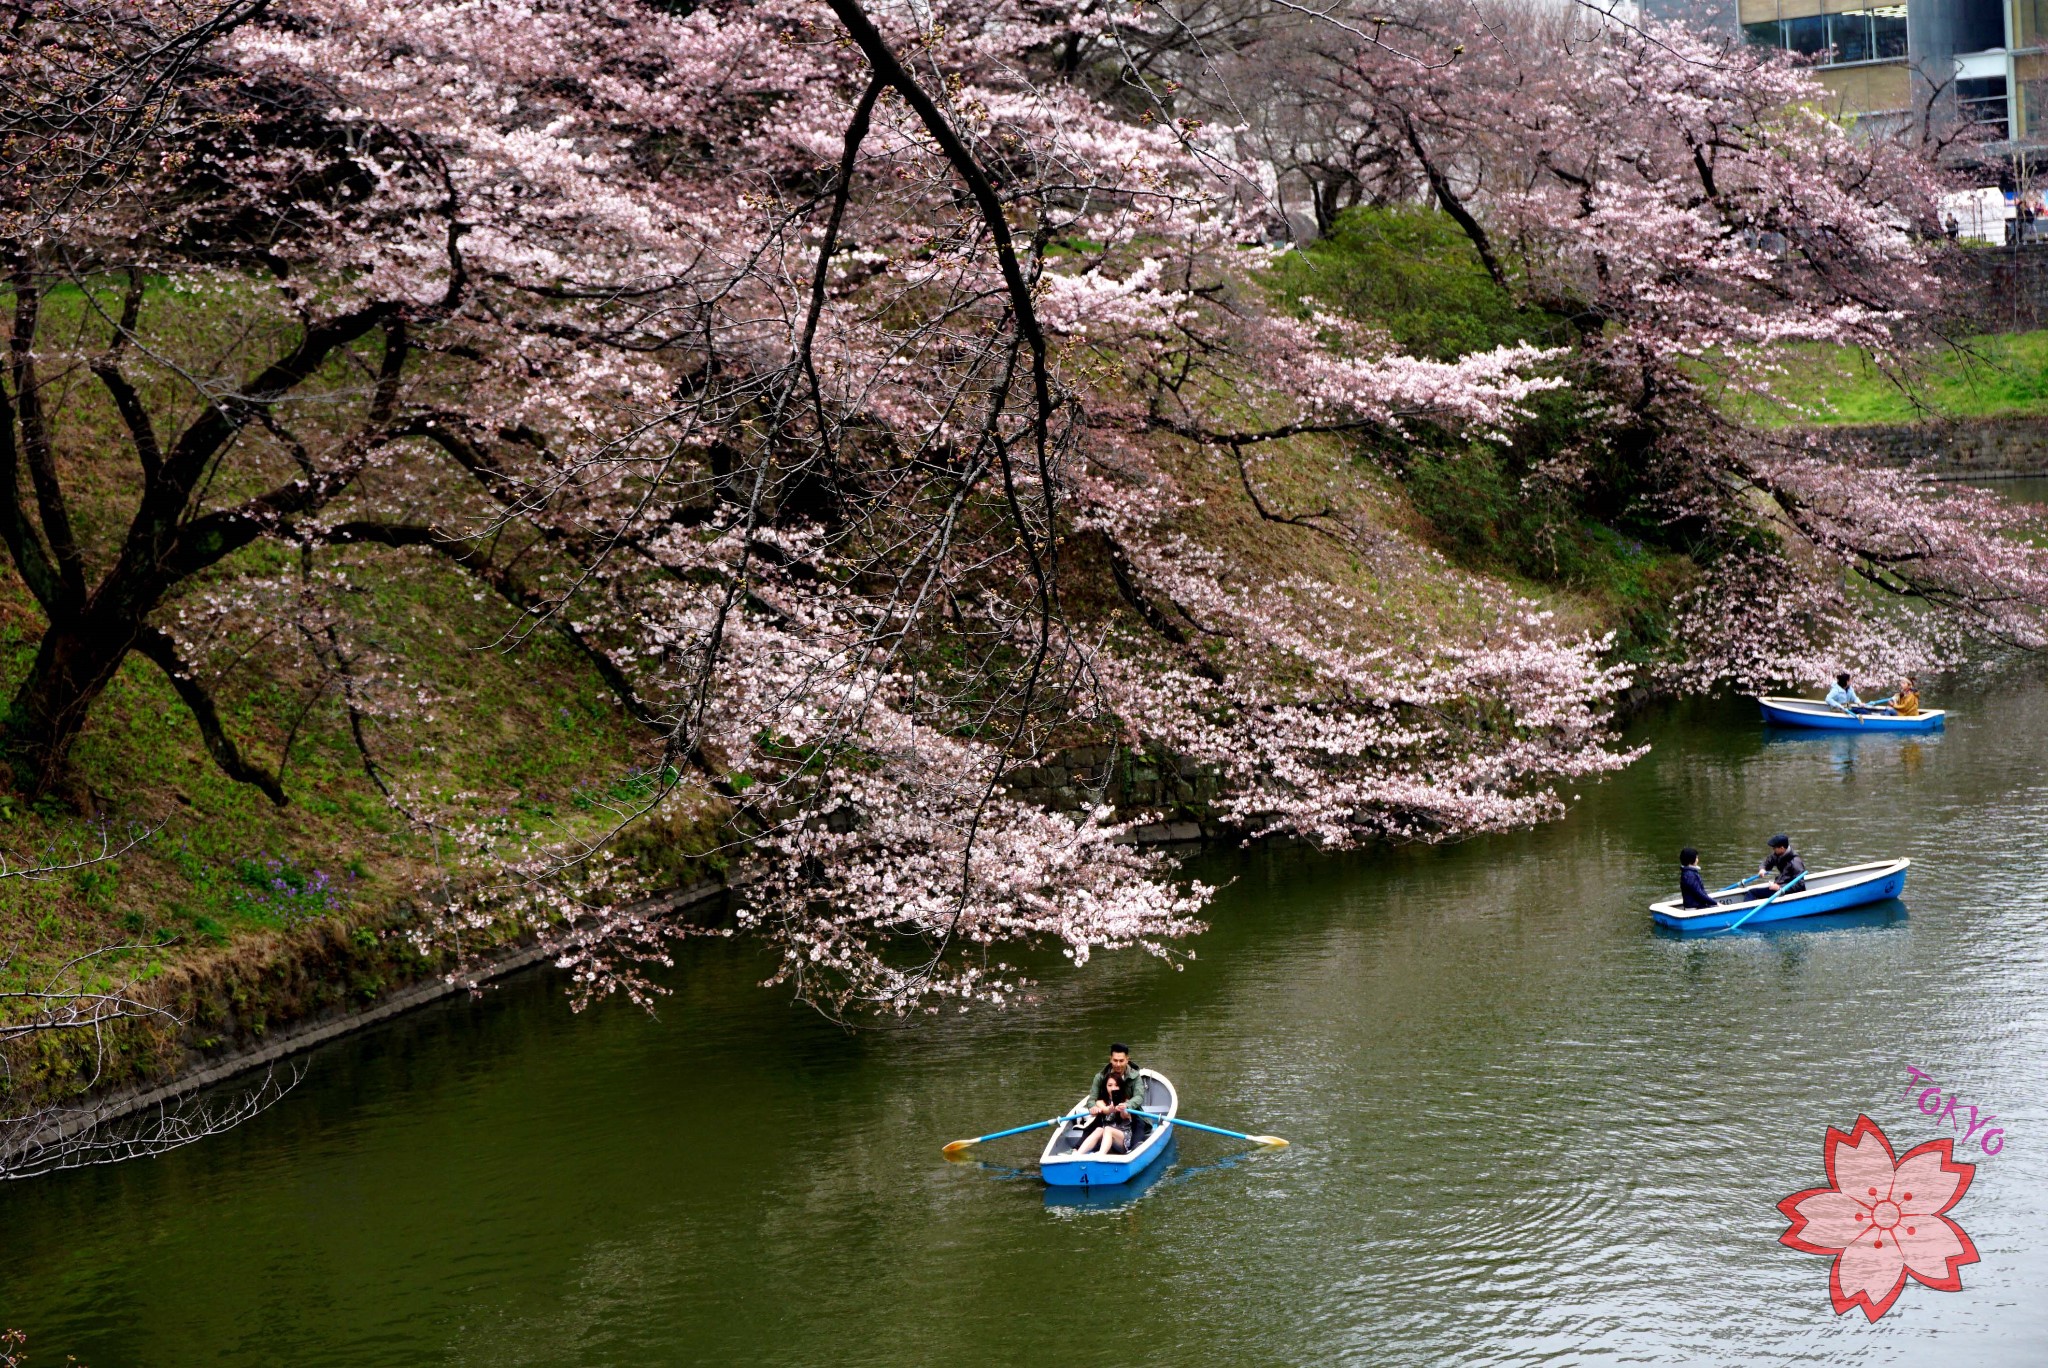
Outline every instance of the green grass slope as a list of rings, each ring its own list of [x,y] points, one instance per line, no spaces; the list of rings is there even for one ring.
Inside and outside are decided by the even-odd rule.
[[[1551,599],[1576,623],[1618,630],[1622,655],[1645,659],[1667,645],[1667,606],[1694,577],[1694,565],[1659,519],[1635,514],[1629,496],[1636,475],[1599,448],[1585,446],[1579,395],[1569,390],[1536,397],[1532,418],[1505,442],[1465,441],[1419,429],[1410,440],[1355,453],[1355,479],[1371,480],[1374,468],[1386,469],[1418,535],[1460,567],[1510,582],[1527,593]],[[1380,330],[1402,351],[1439,359],[1521,343],[1568,347],[1573,335],[1565,319],[1521,305],[1489,276],[1469,240],[1446,214],[1411,208],[1356,208],[1341,215],[1331,236],[1280,260],[1269,277],[1271,292],[1284,307],[1332,309]],[[1576,484],[1545,478],[1558,463],[1583,466],[1589,478]]]
[[[2015,334],[1975,336],[1947,348],[1910,358],[1895,374],[1879,367],[1861,349],[1811,345],[1784,349],[1772,362],[1776,372],[1766,376],[1772,397],[1729,394],[1726,406],[1733,415],[1763,427],[1902,424],[1928,419],[2048,417],[2048,330]]]

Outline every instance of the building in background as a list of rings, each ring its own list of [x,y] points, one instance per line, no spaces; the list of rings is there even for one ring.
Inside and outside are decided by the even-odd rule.
[[[1644,18],[1682,22],[1697,28],[1724,32],[1735,28],[1737,0],[1638,0],[1637,9]]]
[[[1738,16],[1746,41],[1791,52],[1811,60],[1821,81],[1839,98],[1843,112],[1857,117],[1970,125],[1982,132],[1975,152],[1988,162],[2048,148],[2048,0],[1911,0],[1907,3],[1873,4],[1866,0],[1738,0]]]

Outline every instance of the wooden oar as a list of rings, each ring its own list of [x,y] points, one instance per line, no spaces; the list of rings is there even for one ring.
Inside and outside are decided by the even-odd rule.
[[[1735,883],[1714,891],[1710,896],[1716,896],[1737,890],[1746,886],[1762,876],[1762,874],[1749,876]]]
[[[1725,929],[1730,932],[1740,928],[1740,926],[1757,913],[1768,907],[1784,894],[1803,882],[1807,875],[1803,872],[1782,886],[1763,901]]]
[[[1289,1143],[1286,1139],[1272,1135],[1254,1135],[1195,1122],[1184,1118],[1139,1109],[1139,1114],[1157,1121],[1170,1121],[1172,1125],[1186,1127],[1271,1147],[1287,1147]]]
[[[969,1139],[957,1140],[944,1146],[944,1153],[955,1154],[980,1143],[1057,1125],[1071,1119],[1070,1114],[991,1133]]]

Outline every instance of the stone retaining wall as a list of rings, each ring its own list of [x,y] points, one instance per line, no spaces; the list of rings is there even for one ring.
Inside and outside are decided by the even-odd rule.
[[[1844,452],[1859,447],[1896,466],[1926,460],[1937,477],[1962,480],[2048,476],[2048,420],[2037,418],[1932,420],[1914,424],[1829,427],[1814,432],[1823,445]]]
[[[130,1076],[81,1098],[51,1099],[50,1109],[0,1130],[0,1170],[62,1145],[68,1138],[139,1113],[162,1108],[202,1090],[278,1063],[333,1039],[547,960],[554,950],[527,936],[461,966],[457,974],[422,958],[409,981],[394,981],[392,963],[380,964],[381,976],[363,984],[323,983],[321,998],[347,996],[349,1004],[316,1006],[293,981],[336,975],[332,954],[337,933],[277,947],[253,967],[248,956],[222,956],[207,964],[179,967],[172,975],[178,982],[165,1005],[176,1011],[175,1026],[165,1031],[158,1022],[118,1023],[143,1029],[117,1032],[107,1048],[114,1058],[140,1051],[150,1056]],[[715,924],[726,905],[729,883],[709,879],[648,898],[632,910],[699,925]]]
[[[1011,796],[1057,811],[1076,812],[1103,802],[1121,811],[1159,813],[1164,820],[1138,828],[1133,835],[1141,843],[1190,840],[1218,834],[1208,811],[1220,788],[1216,775],[1178,757],[1141,752],[1109,745],[1092,745],[1061,750],[1043,764],[1015,769],[1008,778]]]

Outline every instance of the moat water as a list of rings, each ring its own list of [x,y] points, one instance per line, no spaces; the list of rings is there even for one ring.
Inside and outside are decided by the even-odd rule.
[[[1015,1009],[847,1034],[758,984],[764,962],[730,941],[686,945],[657,1020],[617,1003],[577,1017],[547,974],[414,1014],[319,1050],[297,1090],[248,1126],[166,1157],[0,1188],[0,1323],[29,1331],[36,1368],[73,1355],[92,1368],[785,1365],[1117,1362],[1214,1365],[1773,1364],[2043,1365],[2048,1349],[2048,677],[2032,667],[1956,685],[1948,731],[1927,737],[1772,735],[1739,699],[1656,710],[1629,730],[1654,750],[1545,829],[1457,845],[1330,858],[1298,850],[1206,853],[1200,871],[1230,881],[1184,971],[1132,952],[1049,974]],[[1830,1308],[1827,1259],[1781,1246],[1780,1198],[1824,1183],[1822,1135],[1865,1114],[1902,1150],[1947,1135],[1977,1174],[1953,1215],[1981,1253],[1954,1293],[1911,1284],[1880,1322]],[[1278,1152],[1185,1133],[1157,1181],[1136,1194],[1063,1205],[1035,1179],[1029,1135],[944,1161],[942,1143],[1054,1113],[1077,1097],[1113,1037],[1177,1081],[1188,1117],[1291,1138]],[[1645,904],[1673,890],[1677,847],[1698,845],[1713,883],[1747,874],[1781,828],[1818,868],[1904,854],[1915,861],[1903,903],[1756,932],[1684,940],[1652,931]],[[1919,1108],[1908,1067],[1998,1120],[1997,1153]]]

